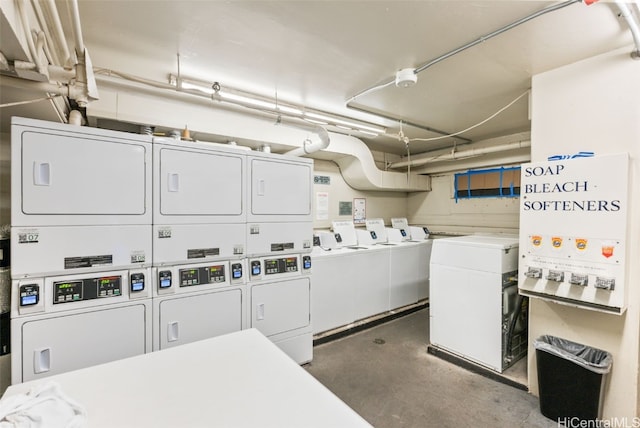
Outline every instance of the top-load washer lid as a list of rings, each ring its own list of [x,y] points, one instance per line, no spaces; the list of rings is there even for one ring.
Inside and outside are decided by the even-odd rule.
[[[356,234],[356,230],[353,221],[335,221],[331,223],[333,232],[340,235],[342,241],[341,243],[342,247],[348,247],[350,248],[357,247],[359,242]]]

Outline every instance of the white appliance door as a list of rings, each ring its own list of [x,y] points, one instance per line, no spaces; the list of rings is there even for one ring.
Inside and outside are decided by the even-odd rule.
[[[256,328],[261,331],[264,335],[269,336],[304,328],[310,325],[310,278],[296,278],[253,286],[251,290],[252,314],[252,327]]]
[[[199,216],[228,217],[227,221],[239,216],[242,221],[243,207],[243,184],[244,178],[243,159],[240,155],[236,156],[225,153],[184,151],[166,148],[162,148],[160,153],[159,178],[157,184],[160,190],[160,215],[181,216],[188,215]]]
[[[502,281],[500,274],[469,270],[435,264],[431,264],[430,293],[430,343],[497,371],[502,371],[501,353],[502,349]]]
[[[146,168],[152,167],[145,162],[148,148],[141,144],[127,143],[89,138],[30,131],[22,133],[21,149],[22,187],[21,207],[24,215],[143,215],[146,211],[146,186],[152,183],[146,183]]]
[[[342,254],[323,257],[319,256],[313,258],[313,278],[314,288],[312,296],[313,334],[318,333],[349,324],[355,321],[355,284],[358,279],[358,273],[354,268],[355,255],[349,254]]]
[[[151,350],[146,348],[147,307],[143,304],[135,304],[121,307],[46,318],[35,318],[22,324],[22,381],[27,381],[142,354]]]
[[[251,159],[251,214],[255,216],[263,216],[280,215],[310,217],[311,211],[312,165],[307,163],[301,164],[284,161],[257,159]],[[284,221],[279,216],[278,221]]]
[[[223,291],[164,300],[159,304],[160,350],[237,331],[242,330],[242,294],[240,289]]]

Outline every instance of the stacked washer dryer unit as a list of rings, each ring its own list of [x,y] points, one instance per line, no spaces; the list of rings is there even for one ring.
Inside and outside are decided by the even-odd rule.
[[[248,156],[248,179],[247,244],[249,291],[248,307],[249,327],[256,328],[268,337],[294,360],[301,364],[312,360],[311,297],[311,253],[313,240],[312,209],[313,161],[310,159],[252,151]]]
[[[151,137],[19,118],[12,118],[12,227],[11,231],[12,277],[11,325],[12,347],[12,383],[17,383],[144,353],[151,351],[151,289],[150,285],[152,252],[151,235]]]
[[[246,299],[245,238],[246,150],[221,144],[188,142],[165,138],[155,138],[153,146],[154,172],[153,276],[154,280],[154,351],[240,330],[246,327]]]

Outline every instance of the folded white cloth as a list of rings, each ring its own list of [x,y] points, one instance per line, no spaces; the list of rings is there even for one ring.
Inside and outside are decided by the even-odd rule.
[[[86,410],[63,393],[58,384],[51,382],[44,382],[33,387],[28,393],[10,396],[0,400],[0,428],[83,428],[87,426]]]

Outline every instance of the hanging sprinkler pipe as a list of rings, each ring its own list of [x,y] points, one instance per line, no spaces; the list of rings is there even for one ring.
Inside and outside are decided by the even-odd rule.
[[[626,21],[632,34],[634,40],[635,46],[635,50],[631,52],[631,58],[635,60],[640,60],[640,27],[634,16],[626,3],[619,0],[614,1],[620,10],[621,15]]]

